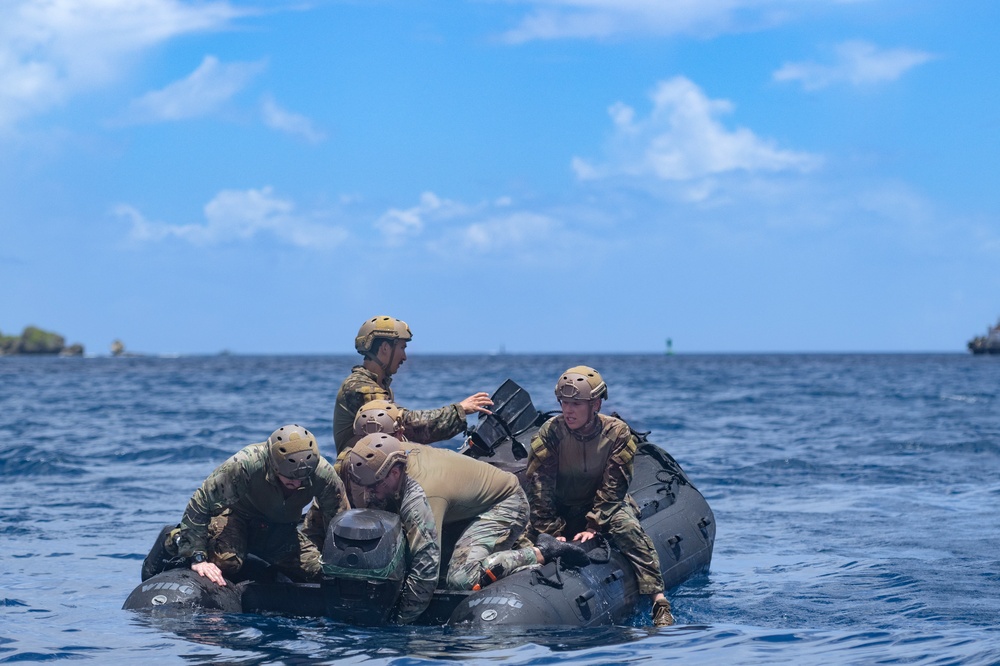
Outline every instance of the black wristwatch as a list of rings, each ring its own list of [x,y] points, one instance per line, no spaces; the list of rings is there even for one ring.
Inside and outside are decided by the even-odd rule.
[[[206,562],[206,554],[201,551],[193,553],[190,559],[192,564],[198,564]]]

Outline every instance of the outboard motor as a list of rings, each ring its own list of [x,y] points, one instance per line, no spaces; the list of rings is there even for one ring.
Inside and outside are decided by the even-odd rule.
[[[398,599],[406,574],[406,543],[399,517],[393,513],[372,509],[351,509],[336,516],[329,525],[322,554],[323,588],[327,615],[333,619],[359,625],[372,625],[385,624]]]

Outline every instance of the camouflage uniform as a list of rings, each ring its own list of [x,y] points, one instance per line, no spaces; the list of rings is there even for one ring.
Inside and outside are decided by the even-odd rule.
[[[525,529],[528,515],[527,499],[515,476],[479,461],[450,451],[421,446],[410,451],[407,458],[405,479],[389,508],[398,510],[409,546],[408,571],[395,619],[402,624],[412,622],[425,610],[438,583],[442,564],[441,535],[444,525],[461,521],[472,521],[459,538],[450,561],[446,586],[452,589],[471,589],[481,578],[484,566],[502,568],[507,572],[537,562],[532,547],[516,551],[497,552],[514,544]]]
[[[192,496],[182,519],[175,554],[186,558],[197,552],[205,552],[226,576],[232,576],[241,568],[248,552],[274,565],[291,578],[302,581],[317,578],[320,573],[320,551],[296,529],[304,508],[315,497],[324,514],[330,518],[349,508],[343,484],[331,465],[322,457],[314,473],[295,491],[286,491],[270,466],[267,443],[250,444],[221,464]]]
[[[362,366],[355,366],[342,384],[337,394],[333,423],[334,441],[339,454],[348,447],[354,438],[353,425],[359,409],[372,400],[384,400],[393,401],[393,392],[390,386],[392,377],[384,377],[380,384],[375,373]],[[452,438],[466,429],[466,415],[464,409],[456,403],[441,408],[426,410],[403,410],[402,425],[408,439],[415,442],[427,444]]]
[[[538,562],[533,546],[522,539],[528,522],[529,504],[524,490],[519,486],[514,494],[494,506],[474,520],[463,532],[455,545],[449,566],[446,584],[449,589],[470,590],[483,580],[484,570],[491,570],[497,578]]]
[[[551,419],[542,426],[532,440],[526,479],[531,508],[530,534],[546,533],[569,538],[586,528],[606,535],[630,561],[637,575],[640,594],[657,594],[664,588],[658,557],[654,545],[639,522],[637,506],[626,491],[633,475],[633,458],[638,445],[627,424],[618,419],[597,413],[600,425],[590,437],[581,438],[570,431],[561,415]]]

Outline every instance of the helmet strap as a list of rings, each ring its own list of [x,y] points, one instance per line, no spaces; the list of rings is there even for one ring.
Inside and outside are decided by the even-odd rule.
[[[383,343],[388,343],[392,350],[390,353],[388,361],[391,362],[393,353],[395,352],[395,343],[391,340],[383,338],[376,338],[377,346],[374,353],[370,353],[366,355],[363,364],[382,378],[390,376],[388,370],[388,363],[384,363],[379,357],[378,353],[381,348]]]
[[[393,360],[397,350],[396,340],[383,340],[383,342],[390,345],[390,349],[389,356],[386,362],[384,364],[376,355],[376,363],[382,368],[384,376],[389,376],[390,374],[388,369]],[[381,350],[381,342],[379,347]]]
[[[399,340],[395,339],[391,341],[391,346],[392,350],[390,354],[389,361],[390,365],[393,361],[398,351],[398,344]],[[398,369],[398,363],[397,366]]]
[[[594,407],[594,401],[589,401],[590,410],[590,416],[586,424],[576,430],[570,430],[570,432],[579,442],[590,438],[599,430],[599,419],[598,412]]]
[[[390,482],[390,487],[387,499],[398,500],[401,496],[406,483],[406,477],[405,464],[401,461],[395,461],[392,465],[383,478],[377,483],[381,483],[395,474],[396,474]]]

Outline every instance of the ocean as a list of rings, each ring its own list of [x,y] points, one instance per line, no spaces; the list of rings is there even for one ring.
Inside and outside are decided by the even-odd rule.
[[[191,494],[216,465],[246,444],[263,440],[279,425],[296,422],[320,434],[320,446],[332,451],[331,422],[336,389],[358,357],[225,356],[164,358],[0,358],[0,664],[75,660],[100,664],[425,664],[443,662],[516,665],[637,663],[732,664],[998,664],[1000,651],[1000,359],[960,355],[575,355],[421,356],[416,348],[393,382],[398,402],[410,408],[438,407],[513,378],[530,392],[539,410],[556,410],[553,387],[560,371],[581,363],[597,367],[610,387],[604,412],[616,411],[675,457],[714,509],[718,530],[711,570],[668,592],[678,625],[655,630],[639,615],[626,625],[594,630],[532,628],[483,636],[442,627],[357,628],[318,618],[203,614],[158,618],[120,609],[139,579],[140,565],[161,525],[177,522]]]

